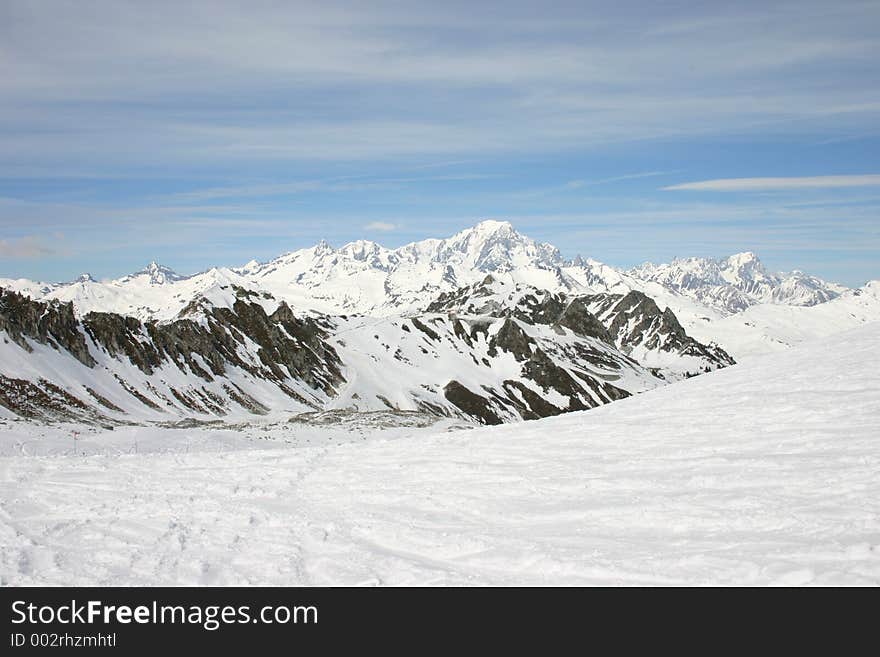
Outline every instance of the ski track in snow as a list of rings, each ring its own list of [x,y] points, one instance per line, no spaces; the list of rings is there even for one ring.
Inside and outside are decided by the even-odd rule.
[[[453,433],[409,430],[412,435],[338,444],[254,449],[244,442],[228,450],[82,455],[0,457],[0,577],[3,585],[185,585],[192,584],[271,585],[629,584],[878,585],[880,578],[880,323],[753,362],[705,375],[585,412],[538,421]]]

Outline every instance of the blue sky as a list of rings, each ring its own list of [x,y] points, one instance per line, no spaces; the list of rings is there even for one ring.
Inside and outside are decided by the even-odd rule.
[[[0,275],[64,281],[86,270],[100,277],[124,275],[155,259],[183,273],[274,256],[325,239],[336,245],[365,237],[393,247],[416,239],[445,236],[485,218],[508,219],[523,233],[556,244],[568,257],[580,253],[621,267],[689,255],[719,256],[752,249],[774,270],[800,269],[854,286],[880,275],[880,5],[876,2],[742,2],[267,3],[19,2],[0,3]]]

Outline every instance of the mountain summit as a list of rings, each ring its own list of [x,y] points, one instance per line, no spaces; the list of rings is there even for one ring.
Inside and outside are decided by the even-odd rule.
[[[590,258],[564,259],[555,246],[537,241],[518,232],[509,221],[486,220],[444,239],[427,239],[391,249],[369,240],[356,240],[336,249],[323,240],[312,247],[293,251],[266,262],[251,261],[236,269],[216,268],[186,278],[153,261],[142,271],[108,282],[89,281],[87,285],[47,285],[25,281],[0,281],[0,285],[40,298],[72,301],[80,313],[93,310],[135,315],[142,319],[171,319],[199,295],[231,299],[232,285],[259,294],[264,292],[307,312],[385,316],[420,310],[427,299],[482,281],[488,273],[512,283],[557,293],[576,294],[645,292],[663,306],[671,306],[684,323],[695,317],[731,315],[758,304],[810,306],[825,303],[848,289],[800,272],[781,274],[769,272],[753,252],[745,252],[718,259],[693,257],[677,259],[667,264],[646,264],[625,272]]]
[[[159,264],[154,260],[149,263],[145,268],[135,273],[120,279],[120,282],[127,282],[137,280],[145,280],[151,285],[163,285],[182,280],[185,278],[169,268]]]
[[[541,243],[519,233],[506,221],[487,220],[444,239],[428,239],[389,249],[371,241],[359,240],[335,249],[324,241],[313,247],[291,252],[263,264],[250,263],[237,271],[258,287],[269,290],[275,296],[325,312],[356,312],[386,315],[394,311],[417,309],[426,297],[478,282],[488,273],[504,274],[519,282],[543,288],[570,289],[570,285],[561,282],[564,278],[560,269],[565,263],[559,251],[552,245]]]
[[[558,250],[551,245],[537,242],[517,232],[508,221],[486,220],[447,239],[442,241],[441,259],[448,260],[453,253],[460,253],[464,256],[459,260],[482,272],[510,272],[518,267],[529,266],[548,269],[562,265],[563,260]]]
[[[802,306],[811,306],[829,301],[848,289],[799,272],[785,273],[770,273],[755,253],[747,251],[719,259],[693,257],[674,259],[671,263],[658,265],[647,263],[628,271],[630,275],[640,280],[658,283],[671,290],[691,297],[709,306],[727,313],[736,313],[756,304],[767,303]]]

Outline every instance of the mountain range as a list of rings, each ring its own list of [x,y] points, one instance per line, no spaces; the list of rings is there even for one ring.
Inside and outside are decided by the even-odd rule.
[[[588,258],[564,259],[557,247],[522,236],[508,222],[486,221],[446,239],[428,239],[391,250],[369,241],[352,242],[336,249],[324,242],[270,260],[183,276],[154,262],[142,270],[115,280],[99,281],[86,273],[68,284],[0,279],[0,413],[42,421],[78,421],[106,425],[135,422],[174,422],[335,409],[419,412],[492,424],[583,410],[793,344],[880,318],[880,282],[853,290],[797,271],[785,274],[769,272],[752,252],[721,259],[691,258],[621,270]]]
[[[391,250],[371,241],[360,240],[335,249],[323,240],[313,247],[290,252],[267,262],[252,261],[241,267],[218,267],[190,276],[182,276],[154,261],[141,271],[114,280],[98,281],[87,273],[68,283],[47,283],[24,280],[0,279],[1,286],[41,299],[71,301],[80,313],[93,310],[116,312],[148,319],[171,319],[195,296],[231,284],[254,290],[264,290],[296,306],[325,313],[353,313],[388,315],[418,309],[424,298],[477,282],[487,273],[505,275],[513,281],[556,292],[580,293],[664,290],[693,299],[723,317],[761,303],[812,306],[837,298],[849,288],[795,271],[784,275],[768,272],[754,253],[740,253],[725,259],[695,258],[677,259],[668,264],[645,264],[625,272],[584,257],[565,260],[556,247],[519,234],[509,222],[488,220],[446,239],[428,239]]]

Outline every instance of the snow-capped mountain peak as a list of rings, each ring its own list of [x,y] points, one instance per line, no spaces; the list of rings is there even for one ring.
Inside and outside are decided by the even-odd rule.
[[[489,219],[447,237],[426,239],[390,249],[370,240],[356,240],[336,249],[323,240],[311,247],[292,251],[265,262],[252,261],[236,269],[219,268],[184,278],[154,261],[139,272],[114,280],[98,282],[88,275],[70,284],[52,285],[19,280],[0,281],[6,287],[41,298],[71,301],[81,314],[93,310],[132,314],[143,319],[171,319],[195,297],[217,286],[226,297],[233,285],[283,300],[302,313],[390,315],[420,311],[427,299],[482,281],[487,274],[549,292],[573,294],[644,292],[664,307],[671,306],[685,324],[740,312],[759,303],[805,306],[820,304],[837,297],[848,289],[800,272],[778,274],[768,271],[754,252],[747,251],[716,259],[696,257],[678,258],[666,264],[645,264],[626,272],[585,256],[566,261],[557,248],[519,233],[510,222]]]
[[[374,242],[369,240],[358,240],[348,243],[339,249],[338,253],[344,257],[363,262],[367,262],[372,265],[381,268],[386,267],[388,259],[389,250]]]
[[[262,263],[254,259],[253,259],[247,263],[243,266],[238,268],[234,268],[234,272],[244,275],[246,275],[257,270],[261,265]]]
[[[733,254],[726,258],[726,262],[731,266],[736,267],[741,266],[756,265],[760,267],[763,267],[757,254],[751,251],[746,251]]]
[[[59,372],[53,362],[29,358],[33,342],[57,353],[59,344],[84,368],[69,393],[85,390],[104,410],[93,408],[92,420],[127,404],[138,412],[153,413],[178,400],[180,413],[268,412],[272,408],[325,408],[413,410],[494,422],[539,417],[594,406],[680,378],[732,364],[738,354],[797,342],[807,335],[878,318],[877,284],[850,291],[799,272],[769,273],[754,253],[746,252],[723,258],[684,258],[660,265],[646,264],[627,273],[587,257],[565,262],[556,248],[518,233],[508,222],[486,221],[444,239],[428,239],[393,249],[362,239],[335,249],[324,241],[263,263],[252,261],[239,269],[215,268],[185,278],[155,262],[129,277],[98,282],[88,275],[73,283],[50,286],[19,280],[0,283],[6,309],[0,308],[0,326],[12,339],[1,361],[20,363],[5,376],[33,372],[32,362]],[[54,399],[41,386],[42,376],[22,399]]]
[[[758,257],[752,252],[742,252],[731,256],[720,262],[720,272],[723,279],[739,288],[754,288],[764,282],[768,282],[772,285],[778,285],[778,277],[770,275]]]
[[[804,306],[814,305],[833,299],[847,288],[796,272],[786,274],[769,272],[754,252],[746,251],[720,259],[692,257],[674,259],[671,263],[657,265],[647,263],[630,270],[629,274],[638,279],[658,283],[671,290],[691,297],[709,306],[726,313],[736,313],[758,303],[771,303]]]
[[[142,285],[165,285],[186,279],[171,269],[158,263],[154,259],[143,269],[115,280],[112,284],[119,285],[135,284]]]
[[[326,240],[322,239],[315,245],[314,250],[315,255],[326,255],[334,251],[333,247]]]
[[[151,261],[151,263],[143,270],[138,274],[149,276],[149,282],[153,285],[162,285],[171,282],[183,279],[184,277],[178,274],[169,268],[161,265],[155,261]]]
[[[313,247],[293,251],[263,264],[252,262],[234,271],[280,299],[286,299],[296,307],[332,313],[360,313],[383,314],[416,310],[424,303],[426,297],[476,282],[488,273],[503,274],[540,287],[550,288],[567,287],[559,268],[566,263],[553,245],[539,243],[519,233],[507,221],[487,220],[444,239],[431,238],[390,249],[370,240],[357,240],[335,249],[323,240]]]
[[[542,268],[551,268],[563,264],[563,260],[558,250],[551,245],[540,243],[517,232],[509,221],[485,220],[471,228],[463,230],[450,238],[441,242],[440,256],[455,252],[463,254],[466,261],[479,271],[488,272],[507,272],[519,266],[530,265]]]

